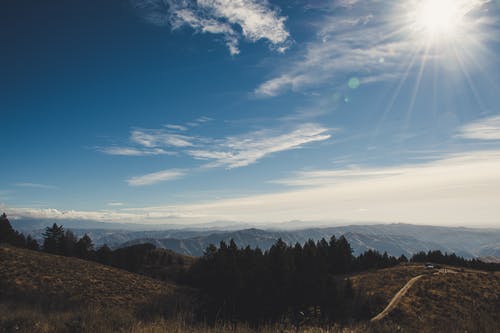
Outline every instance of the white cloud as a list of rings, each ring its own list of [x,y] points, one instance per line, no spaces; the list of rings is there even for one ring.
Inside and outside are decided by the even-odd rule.
[[[41,189],[56,189],[57,187],[53,185],[42,184],[38,183],[26,182],[20,182],[22,183],[18,183],[14,184],[15,186],[20,187],[30,188]]]
[[[206,116],[203,116],[199,117],[194,121],[200,123],[204,123],[209,122],[214,120],[215,119]]]
[[[125,205],[121,202],[110,202],[106,204],[109,206],[114,206],[114,207],[118,206],[122,206]]]
[[[8,207],[4,205],[0,204],[0,210],[5,212],[11,219],[25,218],[32,219],[44,219],[63,220],[67,219],[82,220],[103,221],[126,222],[137,222],[139,215],[134,213],[107,211],[87,211],[65,210],[61,210],[50,208],[13,207]],[[146,217],[145,213],[142,217]]]
[[[199,32],[223,35],[227,46],[232,56],[240,52],[238,45],[241,38],[253,42],[260,40],[266,40],[276,49],[282,51],[286,49],[289,43],[289,33],[285,26],[285,17],[281,16],[278,10],[271,6],[267,0],[138,0],[133,0],[133,4],[149,22],[161,26],[170,24],[173,30],[188,26]]]
[[[494,116],[487,118],[478,120],[478,121],[466,125],[461,128],[457,136],[463,138],[467,139],[486,140],[500,140],[500,116]]]
[[[144,156],[167,155],[172,155],[176,152],[170,152],[160,148],[142,149],[135,148],[129,147],[118,147],[114,146],[112,147],[102,147],[97,149],[101,152],[109,155],[128,156]]]
[[[189,224],[221,220],[251,223],[274,223],[293,220],[315,221],[392,222],[420,223],[442,225],[487,226],[498,227],[498,217],[500,213],[500,150],[472,152],[446,156],[428,163],[388,167],[310,171],[298,173],[295,177],[280,182],[293,187],[277,193],[254,195],[222,200],[208,199],[197,203],[121,209],[117,211],[62,211],[53,209],[16,208],[0,206],[1,210],[12,216],[23,217],[63,219],[68,218],[106,221],[155,223],[170,222]]]
[[[328,129],[315,124],[305,124],[285,133],[275,133],[272,131],[260,131],[248,133],[239,136],[229,137],[216,143],[202,149],[196,150],[189,150],[186,152],[196,159],[209,160],[213,161],[206,166],[213,167],[225,167],[229,169],[246,166],[255,163],[259,160],[271,154],[275,153],[299,148],[308,143],[327,140],[332,136],[328,133]]]
[[[329,14],[317,24],[318,28],[315,40],[305,44],[304,51],[270,78],[258,86],[254,91],[257,96],[264,97],[276,96],[287,91],[300,91],[326,84],[340,84],[349,79],[349,75],[358,77],[362,84],[403,78],[407,70],[420,65],[421,61],[440,58],[446,45],[434,49],[428,47],[428,41],[414,30],[412,20],[415,20],[411,13],[417,6],[417,0],[407,0],[390,4],[383,4],[377,0],[358,1],[348,0],[334,3]],[[485,18],[472,15],[466,22],[468,28],[460,32],[459,45],[458,49],[470,52],[467,44],[475,44],[475,52],[485,38],[493,38],[476,32],[489,23]],[[482,0],[459,0],[466,14],[483,9],[488,1]],[[457,48],[448,48],[447,58],[458,56],[453,52]],[[337,7],[345,7],[339,11]]]
[[[185,172],[181,170],[165,170],[156,172],[134,177],[127,180],[128,184],[132,186],[140,186],[151,185],[162,182],[175,180],[181,178],[185,175]]]
[[[500,211],[500,151],[480,151],[454,155],[444,156],[440,159],[428,163],[388,167],[312,171],[299,173],[294,177],[280,182],[295,187],[278,193],[257,195],[186,205],[144,208],[140,210],[158,214],[189,213],[199,222],[206,222],[220,220],[267,223],[295,220],[317,221],[394,222],[419,223],[445,225],[488,226],[498,226],[498,218]]]
[[[194,139],[188,136],[179,134],[171,133],[169,131],[161,130],[162,129],[156,130],[143,129],[141,130],[136,130],[132,131],[131,136],[131,141],[145,147],[150,148],[161,146],[182,147],[188,147],[193,146],[192,142],[190,141]]]
[[[183,135],[176,133],[172,133],[166,129],[145,129],[132,131],[130,140],[140,147],[114,147],[98,148],[102,152],[114,155],[139,156],[183,153],[195,159],[210,161],[203,167],[224,167],[229,169],[248,166],[271,154],[299,148],[308,143],[327,140],[331,137],[330,130],[317,124],[307,123],[288,130],[276,130],[268,129],[222,138],[215,138]],[[210,122],[211,118],[203,117],[196,120],[196,123]],[[162,149],[167,146],[176,148],[177,152],[169,152]],[[135,182],[129,180],[129,185]]]
[[[164,124],[164,127],[172,130],[185,131],[189,128],[186,127],[181,125],[170,124],[166,124],[165,126]]]

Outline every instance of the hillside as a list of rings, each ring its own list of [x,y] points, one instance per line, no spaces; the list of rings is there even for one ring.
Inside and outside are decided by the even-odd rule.
[[[378,322],[372,325],[383,330],[388,327],[401,327],[404,332],[500,332],[500,272],[488,273],[481,271],[449,267],[438,269],[427,269],[420,265],[409,265],[390,268],[364,273],[350,277],[356,289],[362,290],[371,297],[377,313],[381,312],[402,287],[414,277],[421,276],[406,292],[398,301],[394,309]]]
[[[188,326],[195,311],[194,291],[150,278],[92,262],[42,253],[0,245],[0,332],[178,332],[235,332],[239,333],[262,332],[274,332],[278,330],[277,326],[263,327],[256,331],[242,324],[235,331],[231,324],[223,324],[214,328],[201,325]],[[500,274],[458,268],[436,269],[427,269],[422,265],[411,264],[365,272],[348,276],[357,292],[368,295],[372,317],[382,311],[396,294],[413,278],[419,276],[391,310],[380,320],[372,323],[365,321],[348,324],[351,332],[393,332],[397,330],[408,332],[500,332]],[[313,327],[309,328],[308,332],[342,332],[345,327],[335,326],[322,331]]]
[[[87,325],[90,331],[88,319],[98,326],[116,329],[136,321],[137,316],[154,316],[156,312],[165,312],[172,311],[175,304],[187,299],[187,291],[174,285],[118,269],[83,260],[53,255],[1,245],[0,247],[0,332],[19,331],[16,327],[25,332],[48,332],[69,329],[68,325]]]

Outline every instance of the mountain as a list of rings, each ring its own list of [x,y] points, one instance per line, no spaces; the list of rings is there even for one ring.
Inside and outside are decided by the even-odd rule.
[[[98,230],[121,231],[133,232],[136,231],[153,231],[176,230],[191,230],[195,231],[212,230],[234,230],[251,227],[253,225],[231,221],[214,221],[209,223],[195,224],[151,224],[129,223],[105,222],[92,220],[76,219],[67,219],[27,218],[9,217],[9,220],[14,228],[19,231],[28,232],[35,230],[41,230],[55,223],[59,225],[63,225],[67,228],[72,229],[90,230],[94,229]]]
[[[272,231],[268,231],[257,229],[248,229],[234,232],[221,232],[208,235],[182,239],[174,238],[144,238],[134,239],[123,244],[120,246],[128,246],[143,243],[150,243],[158,247],[163,248],[170,249],[177,252],[194,256],[198,256],[202,255],[204,250],[211,244],[217,245],[222,241],[229,242],[232,238],[238,246],[243,247],[249,246],[253,248],[258,247],[264,250],[268,249],[280,238],[288,244],[293,244],[298,243],[302,244],[311,239],[316,241],[322,238],[329,239],[333,234],[337,237],[344,235],[351,245],[356,256],[370,249],[375,249],[381,252],[387,252],[392,255],[399,256],[404,253],[407,257],[417,252],[423,250],[427,251],[433,249],[446,251],[446,248],[438,244],[418,240],[412,237],[379,234],[377,235],[370,235],[352,232],[348,232],[344,234],[338,230],[334,231],[320,229],[312,231],[290,231],[284,232]]]
[[[180,253],[195,256],[202,255],[205,248],[210,244],[218,244],[223,240],[227,242],[232,238],[240,246],[260,247],[262,249],[267,249],[280,238],[289,243],[303,243],[310,239],[316,240],[343,235],[349,240],[356,255],[370,248],[396,256],[403,254],[409,256],[418,251],[438,250],[455,253],[466,258],[477,257],[500,257],[500,229],[489,229],[402,224],[387,224],[330,226],[299,228],[310,223],[298,221],[289,222],[264,228],[245,228],[239,224],[221,221],[207,224],[186,226],[174,225],[151,225],[68,220],[64,221],[56,221],[70,229],[79,237],[86,233],[90,236],[97,247],[105,244],[114,248],[148,242],[162,248],[170,249]],[[54,221],[44,220],[29,220],[15,219],[11,221],[14,228],[40,239],[45,226],[51,225]]]
[[[232,238],[241,247],[257,247],[266,250],[280,238],[288,244],[303,243],[310,239],[317,241],[322,238],[329,239],[333,234],[337,237],[344,235],[350,243],[356,255],[370,249],[386,252],[394,256],[399,256],[403,254],[408,257],[419,251],[440,250],[444,252],[453,252],[460,256],[468,258],[483,256],[496,256],[500,241],[500,230],[492,229],[485,230],[477,229],[442,227],[409,225],[403,224],[391,224],[387,225],[350,226],[283,231],[275,230],[249,229],[234,231],[200,232],[194,237],[188,236],[197,232],[177,232],[177,237],[168,237],[162,238],[160,232],[153,237],[133,238],[119,246],[125,246],[148,242],[160,247],[169,249],[181,253],[196,256],[202,255],[205,248],[211,244],[217,244],[221,241],[229,242]]]

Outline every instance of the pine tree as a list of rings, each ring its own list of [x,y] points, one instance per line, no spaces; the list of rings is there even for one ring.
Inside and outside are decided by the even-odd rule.
[[[55,222],[52,227],[47,227],[43,235],[44,240],[43,247],[44,251],[49,253],[56,254],[63,254],[63,252],[64,230],[63,226],[58,226]]]
[[[84,259],[88,259],[91,258],[93,249],[94,249],[94,246],[90,237],[86,234],[83,237],[78,240],[75,246],[75,255],[80,258]]]
[[[26,247],[26,243],[25,236],[13,229],[5,213],[0,216],[0,243],[4,242],[19,247]]]
[[[112,264],[112,257],[113,253],[111,249],[105,244],[99,248],[96,252],[96,260],[101,263],[105,265],[109,265]]]

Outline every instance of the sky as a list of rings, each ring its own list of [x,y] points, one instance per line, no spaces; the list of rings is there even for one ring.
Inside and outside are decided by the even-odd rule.
[[[391,1],[369,0],[129,0],[48,2],[21,0],[7,0],[0,3],[0,155],[0,209],[13,218],[82,219],[113,222],[188,224],[219,221],[270,224],[296,220],[335,223],[402,223],[500,227],[500,0],[411,0]]]

